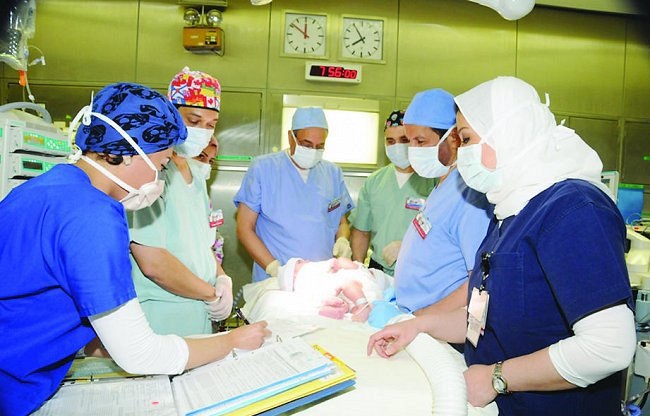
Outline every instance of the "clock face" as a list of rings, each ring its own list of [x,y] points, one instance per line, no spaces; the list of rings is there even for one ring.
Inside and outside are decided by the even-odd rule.
[[[321,15],[286,13],[285,18],[285,32],[284,53],[287,54],[309,56],[326,56],[326,24],[327,16]]]
[[[343,18],[343,26],[341,52],[342,57],[347,58],[353,58],[367,60],[382,60],[383,56],[383,20],[379,20],[355,18]]]

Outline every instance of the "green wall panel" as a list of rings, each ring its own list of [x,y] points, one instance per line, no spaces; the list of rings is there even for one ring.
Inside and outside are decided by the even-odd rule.
[[[400,1],[400,28],[398,48],[399,54],[398,62],[397,95],[409,99],[418,91],[430,88],[441,87],[455,94],[462,92],[479,83],[500,75],[514,75],[516,58],[516,33],[517,23],[506,21],[490,9],[473,3],[454,0],[437,1],[419,0]]]
[[[29,68],[29,80],[45,80],[72,84],[89,82],[101,84],[124,80],[133,80],[135,75],[135,66],[138,14],[138,0],[102,0],[85,1],[63,0],[37,0],[37,4],[35,36],[28,42],[42,50],[46,58],[46,66],[37,65]]]
[[[571,117],[568,121],[568,126],[576,131],[583,139],[587,143],[598,153],[603,163],[603,170],[609,171],[614,170],[619,170],[618,157],[620,145],[618,134],[618,120],[597,119],[578,117]]]
[[[650,45],[645,42],[647,31],[647,22],[640,22],[637,20],[630,20],[628,24],[628,35],[626,45],[625,78],[625,88],[624,92],[625,106],[625,113],[626,117],[650,119]]]
[[[520,21],[517,58],[517,75],[536,86],[539,93],[549,92],[551,100],[551,108],[555,111],[570,111],[575,113],[596,114],[614,116],[622,114],[623,104],[622,90],[624,75],[625,51],[625,19],[614,15],[569,12],[562,10],[538,8],[535,12]]]
[[[231,1],[228,8],[223,13],[223,22],[221,26],[224,31],[224,55],[192,53],[184,49],[182,42],[183,18],[184,7],[177,4],[175,0],[158,1],[142,0],[138,34],[137,80],[146,84],[167,85],[172,76],[186,66],[209,73],[218,78],[224,87],[233,88],[262,88],[266,86],[267,68],[267,50],[269,7],[252,7],[249,2],[239,1]]]
[[[324,2],[309,2],[298,0],[277,0],[273,2],[270,22],[269,53],[269,88],[290,91],[305,91],[310,93],[378,96],[394,95],[397,51],[398,23],[397,18],[398,0],[380,1],[363,0],[354,2],[339,0]],[[284,16],[287,11],[304,13],[327,14],[327,57],[321,59],[317,58],[283,56],[284,36]],[[385,19],[384,34],[384,63],[362,62],[341,58],[340,47],[342,26],[341,22],[343,15]],[[318,61],[340,63],[353,63],[362,65],[362,84],[343,84],[339,83],[306,81],[304,75],[306,61]]]

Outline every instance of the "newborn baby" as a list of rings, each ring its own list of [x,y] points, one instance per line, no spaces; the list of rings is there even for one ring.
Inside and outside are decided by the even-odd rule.
[[[372,302],[383,298],[383,291],[390,286],[390,279],[383,272],[366,268],[360,263],[343,258],[335,258],[323,261],[312,262],[292,257],[279,271],[279,284],[281,289],[299,294],[319,309],[320,315],[336,319],[341,319],[349,312],[353,321],[365,322],[370,314]]]

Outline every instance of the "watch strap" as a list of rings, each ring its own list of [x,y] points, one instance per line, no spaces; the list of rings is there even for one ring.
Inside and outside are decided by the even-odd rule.
[[[508,384],[502,373],[503,361],[498,361],[495,365],[492,376],[493,387],[497,392],[499,394],[509,394],[510,392],[508,389]]]

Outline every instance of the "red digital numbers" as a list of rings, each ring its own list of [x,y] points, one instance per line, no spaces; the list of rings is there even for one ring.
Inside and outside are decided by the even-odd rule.
[[[309,75],[325,77],[330,78],[335,78],[356,79],[358,71],[353,69],[347,69],[343,67],[339,66],[327,66],[319,65],[321,66],[313,65]]]

